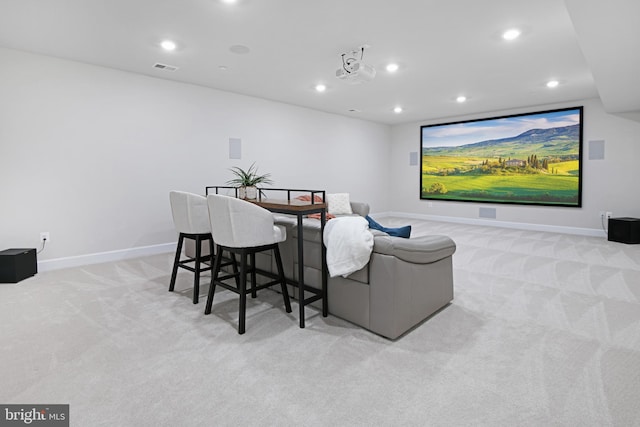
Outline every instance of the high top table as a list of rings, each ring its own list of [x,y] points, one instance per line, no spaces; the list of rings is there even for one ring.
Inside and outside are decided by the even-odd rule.
[[[255,200],[246,200],[274,213],[293,215],[297,216],[298,262],[298,282],[288,278],[287,282],[298,287],[299,314],[300,318],[300,328],[305,328],[305,306],[318,300],[322,300],[322,317],[328,317],[327,277],[326,258],[326,248],[321,241],[321,248],[322,283],[320,291],[304,283],[304,255],[303,218],[310,214],[319,213],[321,217],[321,236],[323,236],[326,219],[326,213],[327,205],[324,201],[325,192],[320,190],[270,189],[258,189],[259,198]],[[262,198],[263,191],[274,191],[287,192],[287,199],[272,199]],[[219,194],[220,189],[234,190],[237,198],[237,188],[222,186],[208,186],[204,189],[208,195],[211,190],[215,190],[215,194]],[[305,193],[310,194],[310,202],[291,198],[292,193]],[[316,195],[321,195],[322,202],[314,202]],[[305,291],[314,295],[305,299]]]

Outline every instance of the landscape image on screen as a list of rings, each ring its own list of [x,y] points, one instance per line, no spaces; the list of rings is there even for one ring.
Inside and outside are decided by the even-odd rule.
[[[581,206],[582,107],[461,122],[421,126],[421,199],[566,206],[577,207]]]

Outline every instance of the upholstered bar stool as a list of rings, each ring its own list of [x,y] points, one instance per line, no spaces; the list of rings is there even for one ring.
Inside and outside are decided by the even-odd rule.
[[[178,191],[170,191],[170,201],[175,228],[179,235],[178,241],[169,288],[170,293],[174,291],[178,268],[186,269],[194,273],[193,304],[198,303],[200,277],[200,273],[211,270],[213,263],[214,246],[210,223],[206,198],[196,194]],[[194,258],[181,259],[182,250],[184,239],[191,239],[195,241],[196,253]],[[209,255],[203,256],[201,247],[204,240],[209,242]],[[204,261],[210,261],[210,265],[205,264]],[[195,266],[186,265],[193,262]]]
[[[221,195],[208,195],[207,200],[212,234],[216,244],[217,253],[222,253],[223,250],[240,255],[240,265],[239,280],[236,287],[227,284],[218,279],[222,260],[218,257],[215,262],[205,310],[205,314],[210,314],[212,307],[216,284],[240,295],[239,310],[238,333],[242,335],[245,331],[246,303],[247,294],[280,283],[285,306],[287,313],[292,312],[278,244],[286,239],[286,231],[284,227],[275,225],[272,214],[265,209],[243,200]],[[254,258],[256,252],[273,250],[275,257],[278,274],[256,269]],[[256,273],[274,280],[257,286],[255,278]],[[251,274],[252,279],[251,288],[247,290],[247,274]],[[253,260],[250,266],[247,261],[248,255]]]

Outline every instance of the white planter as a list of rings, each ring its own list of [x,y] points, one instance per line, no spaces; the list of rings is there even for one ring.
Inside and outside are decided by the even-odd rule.
[[[252,200],[257,199],[257,187],[253,186],[249,187],[239,187],[238,192],[238,194],[239,198]]]

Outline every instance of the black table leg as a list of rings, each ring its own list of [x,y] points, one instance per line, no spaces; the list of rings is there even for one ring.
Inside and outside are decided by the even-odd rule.
[[[322,295],[322,311],[323,317],[328,317],[328,300],[327,277],[326,254],[326,248],[324,245],[324,231],[326,220],[326,214],[325,210],[321,210],[321,232],[320,236],[321,254],[321,265],[322,283],[321,287]]]
[[[303,217],[301,214],[297,214],[298,252],[298,294],[299,306],[300,328],[305,328],[305,315],[304,280],[304,257],[303,244],[304,240],[303,233]]]

